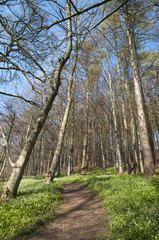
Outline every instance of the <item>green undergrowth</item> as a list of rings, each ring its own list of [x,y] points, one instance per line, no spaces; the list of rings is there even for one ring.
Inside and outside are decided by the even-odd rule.
[[[49,219],[56,217],[55,209],[59,208],[59,204],[62,199],[61,191],[63,188],[63,182],[75,182],[85,184],[90,188],[94,189],[98,195],[103,198],[103,205],[106,209],[108,214],[107,219],[109,228],[105,229],[108,233],[105,238],[108,239],[110,235],[112,240],[159,240],[159,177],[145,178],[140,174],[136,175],[114,175],[114,169],[110,166],[107,170],[107,175],[103,175],[104,173],[102,169],[98,168],[90,170],[83,176],[81,176],[79,170],[74,172],[67,178],[66,173],[62,173],[60,177],[56,177],[54,183],[47,185],[43,185],[44,176],[39,176],[35,178],[31,177],[23,179],[20,185],[17,198],[6,202],[0,203],[0,240],[21,240],[26,239],[27,234],[38,227]]]
[[[140,174],[138,175],[103,175],[103,170],[97,169],[92,171],[88,171],[85,176],[81,176],[77,173],[69,177],[64,176],[56,181],[78,182],[86,184],[93,189],[103,198],[104,206],[109,214],[109,229],[111,236],[111,240],[159,240],[159,177],[145,178]],[[112,173],[112,169],[108,169],[107,172]]]
[[[94,179],[88,179],[88,185],[95,189],[104,200],[104,207],[109,211],[111,218],[110,225],[110,229],[112,233],[112,239],[131,240],[155,240],[159,239],[159,179],[155,178],[146,179],[141,176],[136,176],[134,175],[130,176],[126,176],[109,177],[111,178],[107,181],[94,177]]]
[[[35,178],[32,177],[28,178],[22,179],[19,189],[17,198],[13,199],[9,201],[3,202],[0,203],[0,240],[8,240],[12,239],[21,240],[26,239],[28,234],[34,229],[34,230],[38,227],[45,224],[51,218],[55,217],[56,215],[55,211],[60,202],[61,202],[62,198],[61,190],[63,189],[63,185],[58,182],[47,185],[43,184],[44,178],[40,177]]]

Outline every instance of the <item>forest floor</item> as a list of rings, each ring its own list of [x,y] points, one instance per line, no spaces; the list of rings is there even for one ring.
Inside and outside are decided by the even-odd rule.
[[[29,240],[88,240],[105,240],[106,238],[104,236],[106,229],[106,218],[107,213],[102,206],[102,200],[90,189],[85,185],[78,184],[74,183],[64,183],[64,189],[63,193],[64,197],[63,205],[61,210],[59,210],[57,219],[52,221],[49,225],[49,227],[45,229],[40,232],[35,236],[28,239]]]

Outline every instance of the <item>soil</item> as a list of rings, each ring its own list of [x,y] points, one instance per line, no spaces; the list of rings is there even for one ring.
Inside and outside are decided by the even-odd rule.
[[[106,228],[106,219],[107,213],[102,206],[102,202],[100,198],[96,196],[96,195],[90,188],[89,190],[87,186],[79,184],[70,184],[66,183],[68,184],[64,184],[64,200],[63,204],[62,209],[59,213],[57,219],[50,223],[48,228],[39,233],[35,236],[28,240],[105,240],[109,238],[105,236]]]

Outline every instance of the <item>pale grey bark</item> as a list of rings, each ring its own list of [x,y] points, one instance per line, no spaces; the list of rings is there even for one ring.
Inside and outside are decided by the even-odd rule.
[[[69,153],[68,160],[68,164],[67,175],[70,176],[70,175],[73,170],[73,166],[75,161],[74,160],[74,146],[75,130],[75,114],[74,116],[75,110],[75,103],[74,99],[75,93],[75,85],[73,88],[72,104],[71,124],[69,125],[71,125],[70,136]]]
[[[133,158],[135,165],[139,161],[137,151],[137,139],[135,119],[133,109],[133,101],[131,95],[129,84],[128,77],[127,68],[127,64],[128,63],[124,62],[125,70],[124,68],[125,80],[125,84],[126,94],[128,102],[129,111],[130,117],[130,125],[131,135],[131,139],[129,139],[129,145],[131,144],[132,146],[130,150],[130,146],[128,150],[129,152],[129,156],[128,162],[129,168],[128,172],[131,173],[132,169],[131,168],[130,154],[132,153]],[[126,59],[125,60],[126,62]]]
[[[0,176],[1,178],[4,171],[6,164],[7,160],[6,147],[3,147],[3,148],[0,154],[0,167],[1,167],[0,172]]]
[[[72,37],[71,22],[69,19],[67,22],[67,30],[68,34],[67,39],[67,47],[65,52],[62,58],[60,58],[55,70],[54,75],[54,85],[53,87],[50,81],[50,86],[48,95],[46,100],[42,108],[36,121],[31,127],[30,132],[23,148],[21,154],[20,154],[18,159],[16,162],[15,166],[12,171],[11,175],[8,182],[2,195],[2,198],[10,198],[16,196],[19,185],[24,173],[25,168],[29,160],[32,151],[38,137],[42,129],[50,110],[52,106],[52,104],[58,92],[59,87],[61,83],[60,80],[60,75],[63,67],[68,59],[69,59],[72,48]],[[70,5],[68,0],[67,4],[66,15],[70,17]]]
[[[14,164],[10,156],[9,151],[8,142],[5,136],[2,126],[0,124],[0,131],[3,139],[5,143],[6,155],[6,156],[8,159],[11,166],[11,167],[15,167],[15,162]],[[5,159],[6,161],[6,158]]]
[[[6,138],[3,128],[0,123],[0,130],[1,134],[0,135],[3,137],[0,139],[3,139],[4,145],[5,146],[1,146],[0,159],[0,177],[2,176],[5,169],[6,163],[7,165],[7,159],[9,162],[11,167],[14,167],[15,165],[11,158],[9,151],[9,144],[10,138],[14,123],[15,118],[15,114],[13,114],[13,116],[11,118],[11,122],[9,126],[10,128]]]
[[[74,125],[72,122],[71,127],[71,132],[70,145],[69,150],[68,163],[67,176],[70,176],[71,172],[73,169],[73,159],[74,145]]]
[[[143,159],[142,158],[141,149],[141,145],[139,135],[137,140],[138,142],[137,141],[138,147],[138,157],[139,161],[138,159],[139,163],[139,170],[142,174],[144,172]]]
[[[86,85],[87,83],[86,90],[86,115],[85,119],[86,125],[84,135],[83,144],[82,161],[81,170],[81,174],[85,174],[86,172],[86,170],[88,166],[88,151],[87,153],[88,148],[88,144],[89,128],[89,101],[90,93],[90,89],[89,85],[90,85],[89,81],[90,81],[89,77],[87,77],[87,81]]]
[[[152,176],[155,174],[155,170],[154,165],[153,156],[149,140],[147,123],[146,122],[146,118],[142,93],[142,89],[139,71],[138,68],[137,60],[136,51],[134,50],[133,41],[132,35],[129,28],[128,27],[127,18],[126,21],[126,30],[128,41],[130,54],[130,58],[133,75],[133,80],[135,96],[136,103],[137,109],[138,121],[139,125],[140,137],[142,145],[143,156],[144,160],[144,172],[145,176]]]
[[[102,139],[101,140],[101,150],[103,163],[104,175],[106,175],[106,161],[104,151]]]
[[[46,178],[45,183],[48,184],[52,181],[53,181],[53,179],[55,175],[57,168],[58,163],[60,158],[60,155],[62,148],[65,132],[68,119],[71,103],[71,99],[69,102],[68,100],[67,106],[65,110],[64,116],[62,122],[60,130],[59,135],[57,146],[52,161],[48,174]]]
[[[112,124],[110,124],[110,130],[109,128],[110,136],[110,146],[111,158],[114,165],[114,170],[116,175],[116,166],[117,168],[116,159],[116,149],[113,139],[113,135]]]
[[[87,131],[84,135],[83,146],[82,159],[81,174],[85,174],[87,167],[87,145],[88,139],[88,135]]]
[[[67,93],[67,105],[64,114],[60,129],[57,145],[51,165],[48,173],[46,177],[45,182],[46,184],[50,184],[50,182],[54,179],[58,164],[60,157],[61,152],[65,134],[66,128],[68,121],[69,113],[71,108],[72,100],[72,94],[73,77],[76,67],[78,56],[78,51],[76,48],[76,52],[74,56],[74,61],[69,78],[68,88]],[[78,44],[77,39],[76,37],[76,44]],[[77,45],[76,46],[77,48]]]
[[[108,71],[109,87],[111,100],[112,108],[113,120],[115,133],[116,145],[116,149],[117,161],[116,161],[119,165],[119,173],[122,174],[123,172],[122,162],[120,149],[118,133],[117,124],[116,112],[115,105],[115,98],[114,93],[112,80],[110,72],[109,59],[108,55],[107,53],[106,58],[108,67]]]
[[[124,83],[122,78],[121,75],[119,63],[119,56],[118,56],[119,54],[117,50],[117,46],[116,41],[115,39],[115,47],[116,55],[117,67],[118,77],[120,89],[121,97],[122,114],[123,118],[124,130],[124,134],[125,142],[124,140],[126,155],[125,153],[125,157],[128,153],[128,144],[129,146],[128,139],[128,128],[126,116],[125,104],[123,103],[125,102],[124,99]],[[124,163],[125,168],[126,168],[126,164]],[[114,40],[115,38],[117,36],[114,36]]]

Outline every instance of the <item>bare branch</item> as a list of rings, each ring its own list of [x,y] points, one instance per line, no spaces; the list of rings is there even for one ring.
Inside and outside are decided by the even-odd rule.
[[[129,0],[127,0],[125,1],[116,8],[110,13],[107,15],[99,22],[89,30],[89,32],[96,28],[97,27],[103,22],[117,11],[126,4]]]
[[[56,25],[60,23],[65,21],[74,17],[82,14],[89,11],[90,10],[94,8],[96,8],[108,2],[113,1],[111,0],[105,0],[101,2],[93,5],[83,10],[76,12],[78,13],[73,14],[70,16],[60,20],[58,20],[50,25],[51,26],[44,26],[43,30],[44,29],[48,29],[47,30],[54,26],[55,25]]]
[[[77,9],[72,0],[69,0],[71,4],[76,11],[78,13],[79,13],[78,9]]]
[[[25,98],[21,96],[8,93],[2,92],[0,90],[0,94],[7,96],[18,98],[23,100],[28,103],[32,105],[36,105],[34,106],[39,107],[41,106],[31,100],[25,99]]]

